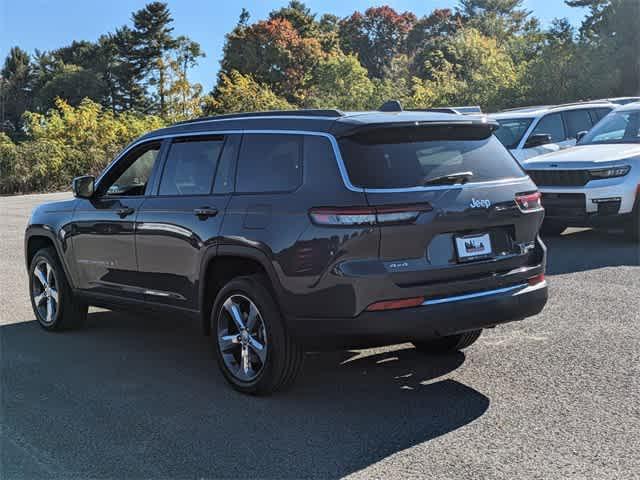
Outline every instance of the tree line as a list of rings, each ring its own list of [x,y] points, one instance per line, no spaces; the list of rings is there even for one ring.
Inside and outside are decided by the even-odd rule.
[[[584,99],[640,94],[640,28],[640,2],[636,0],[565,0],[570,7],[587,7],[587,14],[577,30],[567,19],[556,19],[545,29],[521,0],[460,0],[455,9],[437,9],[421,18],[411,12],[399,12],[388,6],[375,7],[340,18],[331,14],[316,14],[299,0],[292,0],[287,6],[271,11],[267,18],[253,22],[248,11],[243,10],[235,28],[228,33],[215,87],[206,94],[200,84],[189,82],[188,73],[205,54],[198,43],[187,37],[173,34],[173,19],[166,3],[154,2],[131,14],[131,23],[101,36],[96,42],[77,41],[53,51],[28,53],[16,46],[10,50],[0,74],[0,193],[66,187],[71,176],[84,171],[96,171],[103,167],[115,150],[147,128],[197,116],[254,110],[308,108],[373,109],[392,97],[410,108],[475,104],[488,111],[527,104],[545,104]],[[81,132],[71,132],[78,122],[85,122]],[[72,142],[92,145],[87,151]]]

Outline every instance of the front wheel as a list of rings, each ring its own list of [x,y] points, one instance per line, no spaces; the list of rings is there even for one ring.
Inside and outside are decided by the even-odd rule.
[[[303,363],[304,353],[300,346],[288,333],[282,316],[274,300],[264,277],[258,275],[235,278],[223,287],[217,295],[211,315],[211,330],[214,334],[215,342],[215,351],[219,366],[225,378],[235,389],[244,393],[259,395],[267,395],[290,386],[300,371]]]
[[[445,353],[458,351],[468,347],[475,343],[482,333],[482,329],[481,329],[439,338],[431,340],[416,342],[415,340],[413,343],[417,350],[424,353]]]
[[[74,297],[65,275],[64,271],[55,251],[51,248],[45,248],[37,251],[31,262],[29,273],[29,283],[32,308],[41,327],[49,331],[79,328],[84,324],[87,316],[88,306]]]

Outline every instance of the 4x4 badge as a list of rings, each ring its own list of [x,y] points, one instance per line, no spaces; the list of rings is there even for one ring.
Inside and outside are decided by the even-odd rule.
[[[483,199],[477,200],[479,199],[472,198],[470,205],[471,208],[485,208],[487,209],[491,207],[491,201],[488,199]]]

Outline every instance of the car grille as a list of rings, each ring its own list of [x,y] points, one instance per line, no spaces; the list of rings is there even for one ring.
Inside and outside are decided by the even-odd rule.
[[[530,170],[527,172],[537,186],[584,186],[590,181],[590,173],[586,170]]]

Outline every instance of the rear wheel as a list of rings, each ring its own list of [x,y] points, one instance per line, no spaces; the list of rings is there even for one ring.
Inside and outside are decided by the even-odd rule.
[[[29,280],[31,303],[37,319],[42,328],[50,331],[79,328],[84,324],[87,316],[88,306],[74,297],[54,248],[45,248],[37,251],[31,262]]]
[[[211,330],[215,336],[215,351],[219,366],[227,381],[236,389],[244,393],[259,395],[267,395],[286,388],[292,384],[302,367],[304,352],[286,330],[283,318],[262,275],[235,278],[221,289],[216,298],[211,315]]]
[[[454,335],[448,336],[426,341],[412,342],[418,351],[426,353],[443,353],[452,352],[464,349],[472,345],[480,336],[482,332],[482,329],[472,331]]]
[[[566,228],[566,225],[554,221],[546,220],[542,224],[541,231],[542,235],[547,236],[558,236],[562,234]]]

